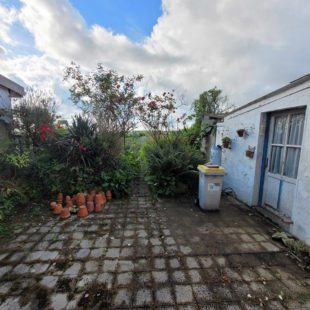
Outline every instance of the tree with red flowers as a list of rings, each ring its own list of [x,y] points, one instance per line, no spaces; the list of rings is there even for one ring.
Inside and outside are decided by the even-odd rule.
[[[103,65],[98,63],[96,71],[86,74],[82,74],[80,67],[74,63],[70,63],[72,64],[66,68],[65,73],[64,80],[72,82],[72,86],[70,88],[71,98],[75,104],[80,104],[81,108],[95,119],[99,130],[106,131],[119,131],[125,142],[126,134],[136,127],[136,123],[134,109],[139,100],[135,91],[135,84],[144,78],[140,75],[128,77],[118,74],[114,71],[104,69]]]
[[[18,136],[25,137],[25,142],[28,146],[32,145],[35,146],[39,145],[41,139],[45,139],[49,133],[53,130],[53,125],[57,118],[55,107],[56,103],[54,98],[51,93],[45,90],[34,88],[28,88],[24,97],[14,101],[12,111],[12,129],[14,128],[13,136]],[[38,135],[38,129],[43,124],[45,126],[40,129],[40,135]]]
[[[176,111],[178,107],[173,92],[165,92],[161,95],[154,95],[150,93],[148,95],[141,97],[139,102],[136,107],[136,113],[139,119],[152,137],[155,141],[159,141],[162,136],[168,137],[171,131],[175,129],[175,123],[178,126],[179,123],[184,120],[184,115],[183,115],[175,120],[174,117],[176,115]]]

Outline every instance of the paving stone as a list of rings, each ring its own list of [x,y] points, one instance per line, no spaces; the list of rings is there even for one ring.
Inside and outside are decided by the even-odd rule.
[[[213,300],[213,293],[209,290],[207,286],[203,284],[197,284],[193,285],[193,290],[196,298],[198,302],[202,302],[211,301]]]
[[[152,274],[155,282],[158,283],[164,283],[168,281],[168,275],[166,271],[153,271]]]
[[[165,229],[164,228],[163,233],[165,236],[169,236],[171,234],[169,229]]]
[[[154,267],[157,269],[165,269],[166,267],[166,262],[164,258],[155,258],[154,261]]]
[[[240,234],[239,237],[243,242],[252,242],[254,241],[252,237],[251,239],[251,236],[247,234]]]
[[[135,232],[132,230],[125,230],[124,233],[124,237],[132,237],[133,236]]]
[[[176,243],[174,238],[170,237],[166,237],[164,241],[166,245],[175,245]]]
[[[158,238],[150,238],[150,243],[154,246],[158,246],[162,244],[161,240]]]
[[[62,293],[58,293],[51,296],[51,308],[54,310],[63,310],[66,306],[68,302],[67,297],[67,295]]]
[[[59,252],[57,251],[43,251],[42,255],[40,256],[40,260],[44,261],[53,260],[57,258],[58,258],[59,254]]]
[[[120,272],[131,271],[134,269],[134,265],[132,261],[126,260],[120,260],[119,263],[119,270]]]
[[[186,259],[186,263],[189,269],[199,268],[199,266],[197,260],[193,257],[187,257]]]
[[[152,303],[152,294],[151,290],[145,288],[143,289],[139,289],[136,295],[135,301],[135,305],[138,306],[144,306]]]
[[[266,237],[264,235],[260,234],[252,234],[251,236],[254,240],[259,242],[267,240],[266,239]]]
[[[266,280],[274,280],[275,278],[269,270],[265,268],[261,267],[257,267],[256,269],[256,273],[260,276],[264,278]]]
[[[166,252],[171,255],[174,255],[178,253],[178,247],[175,245],[171,245],[173,246],[166,246]]]
[[[66,275],[74,276],[78,275],[78,274],[80,270],[82,265],[80,264],[82,263],[74,262],[73,265],[68,268],[64,273]]]
[[[91,240],[83,239],[82,241],[81,239],[80,246],[82,249],[88,249],[93,247],[93,241]]]
[[[132,257],[134,254],[134,249],[131,247],[125,247],[127,248],[122,248],[121,252],[120,253],[120,257]]]
[[[229,278],[230,280],[241,281],[242,279],[238,272],[234,269],[230,268],[225,268],[223,269],[222,270],[222,274],[223,274]]]
[[[137,232],[137,236],[140,238],[144,238],[147,237],[147,232],[144,230],[138,230]]]
[[[125,306],[129,307],[131,303],[131,292],[127,289],[123,288],[125,289],[119,289],[116,294],[114,298],[113,304],[116,306]]]
[[[110,248],[107,250],[106,257],[111,258],[118,258],[120,255],[120,249],[118,248]]]
[[[132,272],[125,272],[127,273],[122,273],[118,274],[117,279],[117,285],[122,286],[129,285],[131,283],[133,276]]]
[[[189,270],[188,273],[192,283],[200,283],[202,280],[202,278],[198,270]]]
[[[20,275],[28,273],[30,270],[30,266],[25,264],[20,264],[18,265],[13,269],[12,273]]]
[[[11,288],[13,284],[13,282],[4,282],[4,283],[2,282],[0,286],[0,295],[3,295],[8,293]]]
[[[115,271],[118,263],[118,260],[104,260],[103,266],[103,270],[104,272]]]
[[[270,242],[261,242],[260,244],[267,250],[271,252],[279,251],[279,248]]]
[[[0,254],[0,261],[3,261],[6,256],[7,258],[8,254],[9,253],[2,253],[4,254]]]
[[[153,255],[161,255],[165,253],[163,252],[165,252],[163,247],[161,246],[154,246],[153,245],[152,250]]]
[[[254,281],[258,279],[258,276],[253,270],[249,269],[243,269],[241,273],[242,278],[246,281],[248,282],[250,281]]]
[[[158,304],[162,304],[173,305],[174,303],[173,297],[172,296],[171,289],[168,287],[164,287],[159,289],[156,291],[156,300]]]
[[[192,287],[189,285],[177,285],[176,284],[175,289],[176,300],[178,304],[184,303],[188,303],[193,302],[194,298],[193,296]]]
[[[242,310],[242,307],[240,305],[233,303],[235,304],[228,304],[224,305],[222,309],[225,310]]]
[[[40,282],[41,285],[45,286],[50,289],[54,288],[58,280],[58,277],[56,276],[45,276]]]
[[[240,282],[234,282],[230,284],[233,289],[235,294],[241,299],[246,298],[248,294],[251,294],[251,290],[250,290],[248,285],[244,283]]]
[[[25,255],[25,253],[23,252],[16,252],[18,253],[14,253],[8,260],[10,262],[17,262],[21,260]]]
[[[41,251],[34,251],[30,253],[26,259],[26,262],[36,261],[36,260],[40,259],[40,258],[43,254],[45,252]]]
[[[185,255],[187,255],[191,253],[192,251],[192,249],[191,248],[187,246],[182,246],[182,244],[180,247],[180,251]]]
[[[97,248],[106,248],[107,246],[107,239],[105,238],[99,238],[95,240],[94,246]]]
[[[113,247],[120,247],[121,245],[121,240],[119,239],[112,239],[110,242],[110,246]]]
[[[85,258],[89,255],[90,251],[88,248],[83,248],[85,249],[80,249],[75,255],[75,256],[77,259],[81,259]]]
[[[84,233],[82,232],[74,232],[72,236],[74,238],[72,239],[82,240],[84,237]]]
[[[105,251],[105,249],[93,249],[92,251],[91,249],[90,257],[93,258],[98,258],[104,255]]]
[[[137,245],[140,246],[146,247],[149,243],[148,239],[138,238],[137,239]]]
[[[180,264],[178,259],[176,258],[172,258],[174,259],[170,259],[169,262],[170,266],[172,269],[176,269],[176,268],[180,267]]]
[[[130,246],[128,247],[133,246],[134,240],[135,239],[128,239],[128,238],[124,240],[122,244],[123,248],[124,247]]]
[[[96,279],[97,275],[98,274],[86,274],[88,275],[83,275],[79,281],[78,280],[77,287],[81,287],[82,288],[84,287],[88,284]]]
[[[88,261],[87,263],[86,261],[85,267],[85,271],[88,272],[98,272],[99,266],[97,261]]]
[[[221,256],[216,256],[218,257],[214,257],[214,259],[219,266],[222,267],[222,268],[227,266],[227,261],[225,257]]]
[[[173,281],[177,282],[178,283],[182,283],[186,281],[186,277],[184,272],[182,271],[176,270],[178,271],[174,271],[172,274],[172,277]]]
[[[19,304],[19,297],[9,297],[9,298],[5,300],[5,302],[0,305],[0,310],[17,310],[21,309],[21,308]]]
[[[100,274],[97,279],[97,281],[98,283],[102,283],[106,284],[108,289],[111,289],[112,287],[114,276],[114,274],[112,273],[105,272],[101,274]]]
[[[56,242],[55,242],[49,245],[48,248],[51,250],[55,249],[60,250],[63,248],[63,241],[58,241]]]
[[[151,273],[149,272],[142,272],[137,274],[137,278],[138,282],[142,284],[147,283],[151,281]]]
[[[99,226],[97,225],[91,225],[90,228],[89,226],[87,230],[90,232],[95,232],[99,230]]]
[[[214,293],[217,295],[220,300],[232,300],[233,296],[232,297],[232,293],[228,287],[224,285],[220,284],[216,285],[214,285],[213,288]]]
[[[30,272],[33,273],[38,274],[43,273],[48,269],[49,265],[50,264],[39,263],[34,264],[30,269]]]

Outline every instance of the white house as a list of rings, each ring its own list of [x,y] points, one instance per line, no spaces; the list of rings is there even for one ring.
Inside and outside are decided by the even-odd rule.
[[[24,93],[24,88],[18,84],[0,74],[0,139],[3,138],[7,138],[7,132],[8,134],[7,126],[10,122],[9,118],[1,113],[1,111],[6,111],[11,109],[11,98],[19,98],[23,97]]]
[[[222,165],[226,168],[227,174],[224,178],[224,188],[231,188],[239,199],[250,206],[256,206],[259,211],[271,218],[288,231],[310,245],[310,74],[293,81],[283,87],[234,110],[226,116],[223,123],[217,125],[217,144],[222,144],[222,137],[231,137],[231,148],[223,148],[222,155]],[[239,130],[241,137],[237,134],[237,130]],[[245,135],[241,135],[244,128]]]

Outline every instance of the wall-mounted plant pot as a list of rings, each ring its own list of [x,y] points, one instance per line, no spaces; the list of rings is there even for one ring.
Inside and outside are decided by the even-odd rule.
[[[222,144],[223,148],[229,148],[230,150],[231,146],[231,141],[223,141]]]
[[[56,207],[57,203],[58,202],[53,201],[55,202],[51,202],[50,205],[50,207],[52,210]]]
[[[95,212],[97,212],[97,213],[102,211],[103,207],[103,203],[99,202],[101,203],[96,203],[95,206]]]
[[[72,200],[68,200],[66,203],[66,208],[69,208],[73,206],[73,201]]]
[[[246,155],[247,157],[252,159],[254,156],[254,151],[246,150]]]
[[[94,202],[92,201],[87,201],[87,209],[89,213],[92,213],[94,210]]]
[[[63,202],[63,194],[61,193],[60,192],[57,196],[57,201],[59,204]]]
[[[106,196],[107,200],[111,200],[112,198],[112,194],[110,190],[109,189],[106,193]]]
[[[238,129],[237,132],[238,136],[241,137],[245,137],[246,133],[246,130],[244,129]]]
[[[61,204],[57,204],[54,209],[53,213],[57,215],[61,214],[62,209],[63,209]]]

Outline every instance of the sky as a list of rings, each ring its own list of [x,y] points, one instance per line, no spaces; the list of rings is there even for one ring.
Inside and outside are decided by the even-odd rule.
[[[0,73],[25,86],[34,86],[47,89],[53,92],[58,101],[58,112],[68,119],[79,110],[69,100],[68,84],[63,82],[63,69],[73,61],[79,64],[85,72],[94,70],[99,62],[109,69],[115,70],[122,74],[129,75],[143,74],[144,78],[137,91],[140,95],[150,90],[154,93],[175,90],[176,94],[184,96],[185,109],[189,110],[192,102],[202,92],[216,86],[222,89],[226,93],[231,104],[238,106],[245,104],[310,72],[310,0],[304,0],[155,0],[0,0]]]

